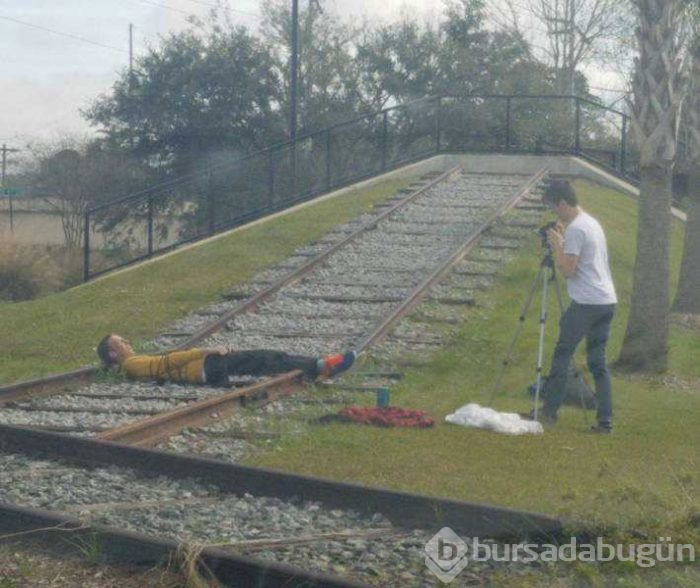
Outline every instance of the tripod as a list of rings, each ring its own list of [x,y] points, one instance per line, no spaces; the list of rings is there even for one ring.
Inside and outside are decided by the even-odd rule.
[[[500,387],[506,368],[510,363],[515,345],[523,328],[526,315],[538,288],[541,284],[541,300],[539,324],[539,335],[536,372],[537,376],[536,382],[533,414],[534,420],[538,419],[539,402],[542,385],[542,368],[543,362],[545,329],[548,313],[548,291],[549,283],[553,282],[560,312],[560,316],[564,312],[564,308],[560,286],[556,276],[555,266],[551,251],[548,247],[540,263],[539,269],[530,289],[519,316],[519,322],[505,356],[502,364],[502,368],[497,378],[490,395],[488,405],[491,406],[496,393]]]

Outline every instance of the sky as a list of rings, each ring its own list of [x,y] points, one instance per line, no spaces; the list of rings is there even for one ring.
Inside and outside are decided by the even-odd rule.
[[[158,45],[158,36],[187,28],[187,15],[205,16],[217,0],[0,0],[0,46],[2,81],[0,88],[0,142],[19,149],[33,141],[51,142],[66,134],[83,135],[93,132],[80,114],[99,95],[107,92],[129,62],[129,25],[133,23],[134,55],[142,54],[148,45]],[[345,18],[380,20],[396,20],[404,11],[420,19],[434,20],[443,7],[442,0],[330,0],[325,3],[331,11]],[[229,0],[228,5],[232,21],[255,29],[260,20],[260,0]],[[600,72],[593,72],[599,84],[616,84]]]

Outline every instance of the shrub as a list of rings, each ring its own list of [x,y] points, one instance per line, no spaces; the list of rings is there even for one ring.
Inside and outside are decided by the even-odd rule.
[[[54,290],[61,279],[60,270],[48,251],[44,248],[18,244],[11,240],[0,241],[0,300],[18,301],[31,299],[45,292]]]

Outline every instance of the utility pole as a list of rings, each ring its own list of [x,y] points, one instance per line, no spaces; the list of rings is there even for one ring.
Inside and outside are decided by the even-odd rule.
[[[290,157],[290,165],[291,187],[292,197],[296,192],[296,147],[297,125],[297,85],[298,63],[298,21],[299,19],[298,0],[292,0],[290,45],[290,98],[289,121]]]
[[[129,22],[129,83],[131,87],[133,72],[133,24]]]
[[[129,22],[129,73],[128,88],[130,108],[129,113],[130,122],[129,125],[129,142],[131,150],[133,151],[134,143],[133,120],[133,101],[131,100],[133,91],[133,81],[134,83],[133,74],[133,24]]]
[[[299,0],[292,0],[291,15],[289,76],[290,93],[289,120],[290,160],[290,165],[292,185],[292,191],[294,191],[296,184],[296,146],[295,142],[297,137],[298,83],[299,59]],[[324,12],[319,0],[310,0],[309,5],[309,10],[311,10],[311,4],[315,4],[319,12]]]
[[[299,9],[299,4],[298,0],[292,0],[291,24],[290,47],[290,100],[289,123],[289,138],[292,142],[296,140],[297,124],[297,86],[298,64],[298,43]]]
[[[0,181],[0,185],[4,191],[6,188],[6,179],[7,157],[7,153],[19,152],[21,150],[13,148],[8,148],[6,144],[2,144],[2,160]],[[10,222],[10,231],[13,232],[13,209],[12,192],[8,190],[7,194],[8,198]]]

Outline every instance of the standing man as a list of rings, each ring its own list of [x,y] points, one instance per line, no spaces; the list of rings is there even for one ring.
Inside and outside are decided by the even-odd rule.
[[[559,218],[558,227],[548,230],[548,241],[556,266],[566,279],[568,293],[571,303],[560,319],[560,332],[553,356],[542,413],[542,421],[552,423],[556,422],[558,410],[564,397],[569,363],[580,341],[586,337],[587,364],[594,378],[597,401],[597,424],[591,431],[598,433],[612,433],[612,403],[611,380],[605,357],[606,346],[617,299],[608,261],[607,243],[604,232],[599,222],[580,207],[573,187],[566,180],[553,180],[545,190],[543,201]]]

